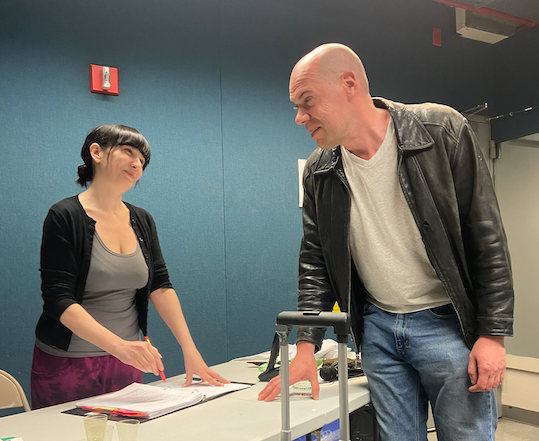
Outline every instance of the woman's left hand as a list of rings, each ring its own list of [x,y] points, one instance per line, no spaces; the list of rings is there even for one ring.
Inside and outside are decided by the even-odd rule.
[[[222,386],[230,382],[208,367],[201,356],[197,349],[188,354],[184,350],[184,359],[186,371],[186,380],[184,387],[191,385],[195,373],[202,381],[205,381],[215,386]]]
[[[170,288],[159,288],[150,294],[150,299],[160,315],[171,330],[180,344],[183,353],[186,372],[186,381],[184,386],[188,386],[192,383],[193,375],[197,375],[202,380],[216,386],[222,386],[229,382],[207,366],[197,349],[192,339],[183,314],[179,300],[174,290]]]

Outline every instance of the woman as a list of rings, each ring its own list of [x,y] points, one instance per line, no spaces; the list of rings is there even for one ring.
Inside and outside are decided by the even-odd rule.
[[[31,376],[32,405],[34,409],[118,390],[133,382],[142,382],[143,371],[157,374],[164,369],[159,352],[150,343],[140,340],[140,330],[146,336],[148,303],[149,299],[177,339],[183,350],[188,386],[194,373],[214,385],[229,383],[205,364],[191,337],[177,296],[172,287],[161,251],[153,218],[144,210],[121,201],[123,194],[139,181],[150,160],[150,148],[145,138],[135,129],[119,125],[104,125],[91,130],[80,152],[85,165],[79,166],[77,183],[88,188],[80,194],[63,200],[52,206],[44,222],[41,255],[42,296],[44,301],[43,312],[37,325]]]

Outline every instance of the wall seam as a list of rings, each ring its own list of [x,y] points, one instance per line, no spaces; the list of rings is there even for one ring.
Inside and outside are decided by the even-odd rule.
[[[222,47],[221,43],[222,39],[221,1],[219,0],[218,3],[217,17],[218,23],[218,37],[219,67],[219,87],[220,109],[220,129],[221,139],[222,183],[223,207],[223,246],[224,268],[224,283],[225,305],[225,346],[226,360],[229,361],[229,329],[228,322],[229,318],[228,313],[228,278],[227,255],[227,245],[226,202],[225,171],[225,167],[223,117],[223,99],[222,76]]]

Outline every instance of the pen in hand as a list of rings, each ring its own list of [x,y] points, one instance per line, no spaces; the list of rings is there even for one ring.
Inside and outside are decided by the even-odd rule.
[[[159,372],[161,379],[164,381],[162,382],[166,382],[166,380],[163,370],[160,370],[159,368]],[[147,336],[145,336],[145,340],[151,345],[151,342],[149,337]]]

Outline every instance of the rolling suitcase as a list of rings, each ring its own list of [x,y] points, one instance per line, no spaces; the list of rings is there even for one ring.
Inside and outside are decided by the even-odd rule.
[[[281,441],[291,441],[290,412],[289,377],[289,359],[288,346],[289,334],[293,326],[333,327],[334,331],[337,336],[338,350],[339,405],[339,413],[340,441],[350,441],[349,411],[348,398],[348,370],[347,351],[348,335],[350,331],[350,317],[348,313],[343,313],[312,311],[283,311],[277,317],[276,331],[279,339],[281,367],[280,371],[281,379]]]

